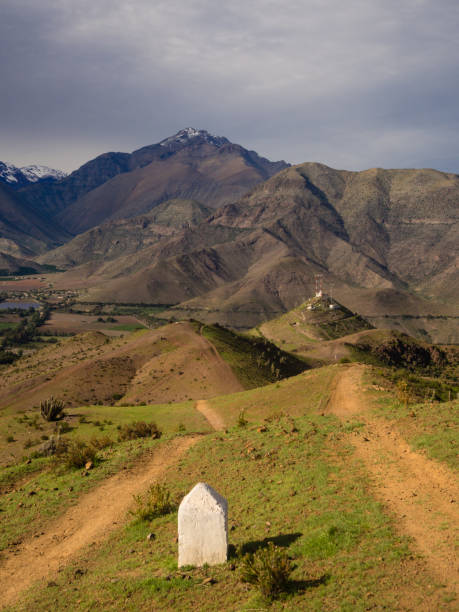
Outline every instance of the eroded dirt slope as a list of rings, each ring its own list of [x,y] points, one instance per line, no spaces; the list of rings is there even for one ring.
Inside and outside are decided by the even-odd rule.
[[[202,398],[242,390],[242,386],[210,342],[198,333],[187,323],[175,323],[156,330],[147,330],[117,338],[109,338],[100,332],[91,332],[66,339],[57,345],[52,345],[32,355],[24,357],[2,372],[2,384],[0,390],[0,407],[12,410],[29,410],[51,395],[63,399],[68,407],[90,404],[132,403],[156,403]]]

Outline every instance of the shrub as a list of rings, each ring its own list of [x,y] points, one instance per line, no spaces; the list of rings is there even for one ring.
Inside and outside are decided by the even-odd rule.
[[[169,490],[165,484],[157,483],[152,484],[144,495],[135,495],[133,496],[136,507],[129,512],[139,520],[150,521],[158,517],[168,514],[174,510],[174,506],[171,500],[171,495]]]
[[[75,439],[62,444],[62,446],[56,454],[64,465],[69,468],[82,468],[90,461],[94,461],[98,450],[93,446],[79,439]]]
[[[59,426],[61,433],[67,433],[70,431],[72,431],[73,427],[66,421],[62,421],[59,425]]]
[[[407,381],[402,379],[397,382],[396,389],[396,395],[399,402],[403,404],[406,409],[411,400],[411,394],[408,385]]]
[[[237,422],[238,427],[242,428],[247,426],[248,422],[246,418],[245,417],[245,411],[243,410],[240,411]]]
[[[45,400],[40,403],[40,409],[42,417],[47,421],[53,421],[57,420],[63,416],[64,405],[62,401],[54,398],[55,397],[50,397],[49,399]]]
[[[39,450],[36,456],[45,456],[62,455],[66,451],[67,445],[67,441],[62,439],[60,436],[60,432],[58,432],[57,435],[52,435],[51,437],[44,441]]]
[[[97,450],[101,450],[108,447],[112,446],[114,443],[112,439],[108,436],[106,435],[98,438],[96,437],[92,437],[89,443],[92,446]]]
[[[240,572],[242,581],[256,585],[258,587],[263,598],[267,600],[271,600],[277,597],[287,589],[290,575],[295,567],[284,550],[275,546],[271,541],[266,548],[260,549],[254,553],[248,553],[243,558]]]
[[[162,433],[154,422],[148,423],[144,421],[139,421],[126,424],[121,427],[119,437],[121,441],[128,440],[132,440],[138,438],[152,437],[152,438],[156,439],[161,437]]]

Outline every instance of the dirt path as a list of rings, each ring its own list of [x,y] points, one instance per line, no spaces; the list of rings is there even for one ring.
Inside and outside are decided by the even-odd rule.
[[[218,374],[220,379],[225,381],[231,390],[227,392],[230,393],[246,390],[245,389],[238,379],[229,365],[221,356],[214,344],[202,335],[202,326],[199,333],[199,338],[202,344],[202,348],[211,354],[212,366]]]
[[[222,417],[211,408],[209,404],[206,400],[198,400],[195,406],[198,411],[201,412],[210,424],[216,431],[220,431],[225,429],[226,425]]]
[[[343,420],[353,417],[365,423],[365,427],[353,433],[351,440],[357,455],[364,463],[374,482],[376,496],[397,518],[397,529],[413,538],[415,545],[424,557],[432,572],[445,586],[457,592],[459,584],[459,563],[455,548],[459,530],[459,489],[456,477],[448,468],[413,451],[389,421],[373,417],[365,407],[360,388],[362,368],[354,366],[343,372],[337,383],[329,404],[329,409]]]
[[[125,520],[127,511],[132,504],[132,496],[141,492],[154,480],[162,476],[168,467],[174,464],[199,438],[198,436],[178,438],[161,446],[148,458],[144,455],[133,470],[125,471],[110,478],[84,496],[61,517],[51,524],[45,534],[24,542],[14,555],[10,555],[0,566],[0,605],[4,606],[12,604],[24,590],[31,586],[35,581],[51,576],[80,553],[85,546],[104,540],[109,532],[115,529]]]

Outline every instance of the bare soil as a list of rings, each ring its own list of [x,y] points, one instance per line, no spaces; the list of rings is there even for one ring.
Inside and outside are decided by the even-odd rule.
[[[211,408],[206,400],[198,400],[196,403],[196,408],[207,420],[210,424],[216,431],[220,431],[225,429],[225,423],[222,417]]]
[[[400,532],[412,538],[414,545],[424,558],[433,575],[450,590],[458,592],[459,582],[459,562],[455,549],[459,528],[459,490],[456,477],[447,467],[411,450],[407,443],[398,432],[394,423],[376,418],[369,413],[362,398],[361,379],[363,368],[356,365],[344,371],[338,380],[330,401],[328,409],[344,421],[352,419],[363,422],[364,426],[351,434],[351,440],[357,455],[363,462],[372,478],[375,495],[396,518],[395,523]]]
[[[146,361],[143,366],[138,369],[128,389],[120,403],[136,402],[140,398],[152,403],[206,398],[236,392],[244,389],[229,366],[221,357],[213,345],[205,338],[196,332],[190,324],[185,322],[172,324],[162,328],[155,333],[167,339],[173,350],[163,352],[159,355]]]
[[[26,279],[14,280],[0,280],[0,291],[9,291],[21,290],[25,291],[34,289],[38,289],[42,288],[47,287],[48,283],[47,282],[37,278],[24,278]]]
[[[2,387],[0,391],[0,408],[8,408],[13,411],[31,410],[43,400],[52,395],[63,399],[68,407],[111,402],[114,393],[122,396],[118,403],[124,404],[175,402],[211,397],[243,390],[242,386],[231,369],[208,340],[197,333],[189,323],[170,324],[158,330],[149,330],[137,335],[125,334],[124,338],[114,338],[110,341],[103,332],[92,331],[47,347],[27,358],[22,359],[2,371]]]
[[[24,542],[14,553],[10,553],[0,566],[0,605],[5,606],[13,604],[22,592],[36,582],[46,577],[50,578],[80,553],[87,546],[97,544],[106,538],[108,533],[116,528],[126,520],[126,514],[132,503],[132,496],[141,492],[154,480],[159,478],[199,439],[198,435],[178,438],[143,456],[137,463],[134,469],[120,473],[108,479],[101,485],[82,497],[75,506],[71,508],[51,525],[45,533]]]

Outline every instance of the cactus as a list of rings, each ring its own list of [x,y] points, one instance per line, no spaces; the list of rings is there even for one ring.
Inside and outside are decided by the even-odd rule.
[[[55,397],[50,397],[49,399],[45,400],[40,403],[40,409],[42,417],[47,421],[55,421],[62,417],[63,413],[64,405],[62,401],[54,398]]]

